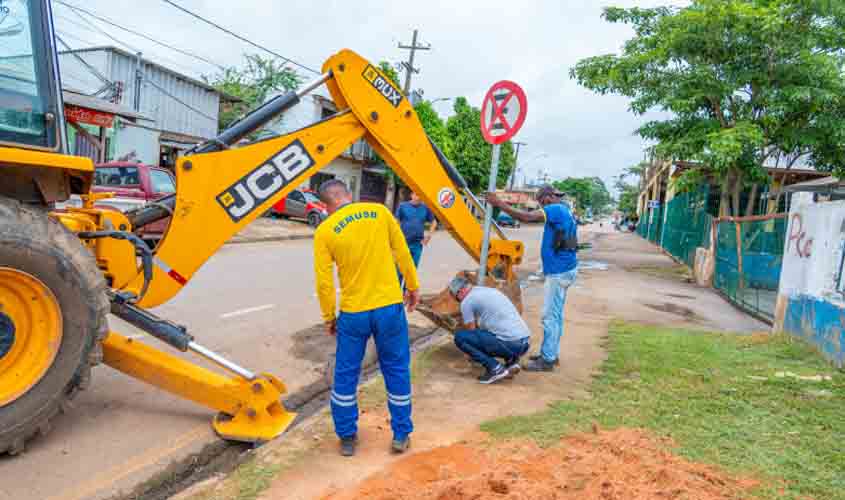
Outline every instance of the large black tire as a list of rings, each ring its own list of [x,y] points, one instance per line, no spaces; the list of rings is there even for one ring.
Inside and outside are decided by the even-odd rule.
[[[52,291],[61,310],[63,327],[61,344],[52,364],[37,384],[15,400],[0,408],[0,453],[16,454],[22,452],[26,441],[38,433],[45,434],[50,430],[50,420],[60,412],[66,411],[77,392],[87,387],[91,376],[91,368],[102,360],[101,342],[108,333],[107,319],[108,305],[105,282],[93,256],[76,236],[42,210],[26,207],[16,201],[0,197],[0,266],[20,270],[37,278]]]

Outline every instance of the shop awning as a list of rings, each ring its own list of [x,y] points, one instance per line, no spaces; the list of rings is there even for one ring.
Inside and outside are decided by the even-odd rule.
[[[69,121],[109,128],[113,125],[114,116],[118,116],[134,122],[141,120],[151,121],[150,119],[135,111],[125,106],[87,95],[72,90],[64,89],[63,96],[65,111],[65,118]]]

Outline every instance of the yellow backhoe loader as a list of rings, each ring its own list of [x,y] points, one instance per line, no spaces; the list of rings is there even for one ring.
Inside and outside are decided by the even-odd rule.
[[[91,379],[91,367],[101,362],[128,375],[217,411],[212,424],[221,437],[258,443],[279,436],[295,417],[279,403],[286,386],[272,375],[254,373],[200,345],[183,327],[155,316],[148,309],[167,302],[185,287],[200,267],[232,236],[363,137],[386,162],[423,199],[467,252],[480,259],[483,232],[467,203],[483,210],[457,171],[427,137],[409,101],[375,66],[350,50],[342,50],[324,62],[321,77],[258,108],[212,140],[197,146],[176,163],[177,193],[136,211],[125,213],[94,208],[99,195],[90,193],[94,168],[91,159],[68,155],[57,57],[49,0],[16,0],[0,30],[0,139],[0,452],[20,453],[29,437],[50,431],[50,422]],[[302,97],[325,83],[340,112],[293,133],[244,144],[245,138],[299,102]],[[108,329],[109,312],[180,351],[192,353],[221,367],[215,372]],[[501,280],[513,282],[513,266],[521,262],[523,244],[507,240],[497,227],[498,237],[492,239],[486,268]],[[170,215],[169,229],[155,251],[133,234],[133,230]],[[82,196],[83,208],[53,209],[73,194]]]

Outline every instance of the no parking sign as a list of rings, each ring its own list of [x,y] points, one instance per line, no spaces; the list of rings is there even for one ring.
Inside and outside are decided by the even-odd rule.
[[[524,123],[527,113],[527,98],[521,87],[512,81],[503,80],[496,83],[488,91],[482,105],[481,116],[481,128],[482,134],[488,143],[496,145],[502,144],[514,136]]]
[[[512,81],[503,80],[494,84],[488,91],[482,104],[480,125],[482,134],[485,140],[493,145],[489,184],[488,192],[495,192],[497,179],[501,144],[509,140],[519,131],[525,120],[527,113],[527,98],[521,87]],[[480,267],[478,275],[478,284],[483,287],[485,278],[489,251],[490,228],[492,224],[492,210],[488,203],[485,213],[484,229],[480,260]]]

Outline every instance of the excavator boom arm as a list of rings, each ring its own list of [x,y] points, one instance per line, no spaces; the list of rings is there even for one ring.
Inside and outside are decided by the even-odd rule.
[[[343,50],[324,63],[325,76],[317,81],[326,83],[337,106],[344,111],[317,123],[291,133],[232,149],[225,149],[225,143],[235,141],[276,116],[260,109],[210,143],[200,146],[197,153],[180,159],[176,167],[178,189],[174,199],[171,225],[155,255],[153,277],[139,305],[147,309],[164,303],[178,293],[202,265],[230,238],[342,153],[357,140],[364,138],[391,167],[395,173],[421,197],[464,249],[476,260],[480,259],[483,231],[461,194],[468,194],[460,177],[430,142],[412,106],[393,83],[366,60],[349,50]],[[491,240],[488,269],[505,278],[512,278],[512,267],[521,262],[522,243],[499,238]],[[138,294],[143,289],[144,277],[139,273],[124,289]],[[288,106],[281,102],[279,110]]]

